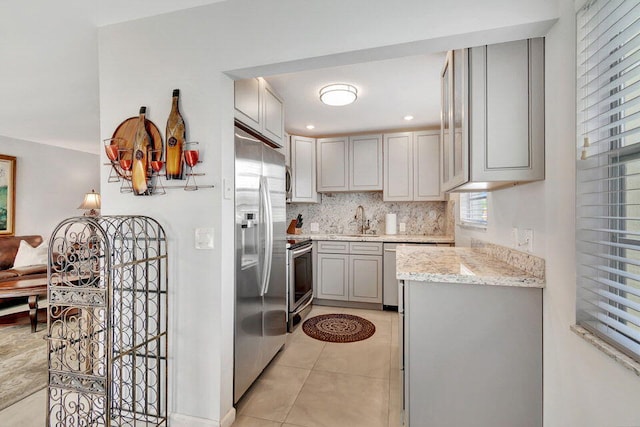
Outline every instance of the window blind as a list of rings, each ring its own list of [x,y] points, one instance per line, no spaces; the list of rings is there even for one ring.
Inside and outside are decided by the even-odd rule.
[[[614,345],[640,362],[640,1],[619,0],[615,1],[596,0],[587,3],[577,14],[576,26],[577,34],[577,137],[576,197],[577,219],[576,226],[577,280],[576,321],[580,325]]]
[[[460,220],[461,224],[482,227],[486,227],[487,223],[487,192],[477,192],[473,193],[460,193]]]

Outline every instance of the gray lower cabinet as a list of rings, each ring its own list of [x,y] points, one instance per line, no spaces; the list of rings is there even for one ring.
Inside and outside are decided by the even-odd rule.
[[[382,243],[356,242],[343,242],[319,241],[315,270],[317,275],[315,297],[319,299],[373,303],[382,304],[382,285],[383,281],[382,272]]]
[[[319,253],[317,256],[317,287],[316,298],[322,299],[341,300],[345,301],[349,299],[349,256],[340,254],[331,254]]]
[[[382,303],[382,257],[371,255],[349,255],[350,276],[349,285],[349,301],[378,303]]]
[[[527,427],[542,427],[542,289],[501,286],[491,286],[407,281],[400,284],[400,355],[404,393],[404,426],[455,427],[463,426],[486,427],[506,426]]]

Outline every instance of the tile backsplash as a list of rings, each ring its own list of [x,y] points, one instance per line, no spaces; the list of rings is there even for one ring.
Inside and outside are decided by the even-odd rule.
[[[454,202],[383,202],[381,192],[364,192],[360,193],[322,193],[321,203],[315,204],[291,203],[287,205],[287,225],[301,213],[303,220],[302,233],[310,233],[310,223],[319,223],[319,233],[337,233],[352,234],[359,233],[359,225],[355,219],[356,209],[359,205],[363,206],[366,219],[370,221],[370,227],[377,234],[385,234],[385,215],[389,213],[396,213],[399,232],[399,223],[406,223],[406,234],[429,235],[448,235],[453,233],[453,220],[447,217],[452,216],[453,210],[447,205]]]

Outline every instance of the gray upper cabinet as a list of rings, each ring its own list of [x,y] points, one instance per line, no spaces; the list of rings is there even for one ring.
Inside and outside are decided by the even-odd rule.
[[[234,94],[235,118],[255,130],[260,131],[262,104],[262,97],[261,84],[259,78],[249,78],[251,79],[236,80],[234,83]]]
[[[544,179],[544,39],[538,38],[458,50],[449,53],[442,74],[442,186],[445,191],[465,191],[492,190],[519,183]]]
[[[353,136],[349,138],[349,191],[379,191],[383,189],[382,170],[383,157],[382,152],[382,135],[373,135]]]
[[[384,134],[384,176],[383,201],[437,201],[444,200],[444,195],[440,190],[440,131],[420,131],[418,132],[404,132],[388,134]]]
[[[375,135],[345,136],[317,139],[317,170],[318,192],[376,191],[381,191],[383,186],[382,175],[382,134],[373,134]]]
[[[349,190],[349,176],[348,172],[349,158],[349,154],[348,137],[325,138],[317,139],[317,192],[337,192]]]
[[[384,134],[384,178],[383,201],[413,201],[413,134],[409,132],[400,132],[402,133]]]
[[[440,201],[445,199],[444,193],[441,190],[439,177],[440,165],[440,131],[421,131],[419,132],[414,132],[413,151],[414,170],[413,177],[414,181],[413,188],[413,201]]]
[[[316,203],[320,200],[316,191],[316,140],[312,138],[308,138],[300,136],[290,135],[291,184],[291,202]]]
[[[251,79],[238,80],[234,82],[234,94],[235,118],[268,139],[275,144],[281,147],[284,145],[285,134],[284,127],[284,104],[281,98],[277,95],[266,81],[262,78],[249,78]]]

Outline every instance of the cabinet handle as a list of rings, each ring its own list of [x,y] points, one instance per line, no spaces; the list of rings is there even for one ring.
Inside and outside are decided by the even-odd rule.
[[[396,252],[396,249],[384,249],[385,252]]]

